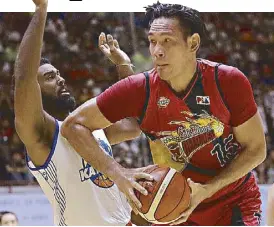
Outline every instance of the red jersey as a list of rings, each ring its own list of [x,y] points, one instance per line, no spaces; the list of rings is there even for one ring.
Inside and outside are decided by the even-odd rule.
[[[241,151],[241,146],[235,139],[231,128],[243,123],[251,117],[257,112],[257,108],[253,96],[251,87],[247,79],[240,71],[235,68],[205,60],[198,60],[196,73],[183,94],[176,94],[166,82],[160,79],[155,70],[151,71],[144,76],[140,74],[135,77],[133,76],[115,85],[97,98],[97,103],[101,111],[110,121],[114,122],[125,117],[136,117],[139,121],[141,130],[150,138],[151,151],[154,163],[168,165],[182,172],[186,177],[190,177],[195,182],[204,183],[215,176],[235,158]],[[225,194],[241,184],[245,179],[245,177],[223,189],[214,196],[215,198]],[[113,110],[113,104],[115,105],[118,111]],[[232,99],[235,95],[238,100]],[[132,93],[135,88],[136,94]],[[235,107],[234,102],[239,106]],[[133,84],[132,81],[138,81]]]

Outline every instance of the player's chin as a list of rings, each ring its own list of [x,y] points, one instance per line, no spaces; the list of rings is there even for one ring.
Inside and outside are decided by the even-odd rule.
[[[161,71],[163,72],[158,72],[159,77],[163,80],[169,80],[170,78],[170,73],[169,72],[165,72]]]
[[[168,80],[170,78],[171,72],[170,68],[168,67],[163,68],[157,69],[157,72],[160,78],[164,80]]]

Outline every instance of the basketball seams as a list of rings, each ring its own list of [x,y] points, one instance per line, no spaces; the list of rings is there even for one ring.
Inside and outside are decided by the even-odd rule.
[[[153,187],[148,186],[150,190],[148,197],[142,195],[135,192],[135,194],[141,202],[142,202],[143,206],[139,215],[149,222],[156,224],[168,224],[178,219],[179,214],[189,206],[190,202],[190,192],[187,181],[184,176],[178,173],[175,169],[168,167],[157,167],[144,172],[150,173],[156,177],[153,183]],[[166,204],[169,200],[166,200],[171,196],[172,198],[172,205],[170,204]],[[168,191],[174,192],[175,191],[180,194],[167,194]],[[179,193],[177,189],[178,183],[180,183],[180,188]],[[142,181],[139,183],[143,186],[144,182]],[[170,207],[169,208],[165,207],[165,204]]]
[[[160,187],[161,187],[162,182],[160,181],[161,182],[157,182],[153,187],[153,191],[150,193],[155,195],[154,196],[154,197],[151,198],[151,204],[150,202],[149,207],[151,207],[151,205],[152,205],[156,195],[157,195],[157,192],[158,192]],[[155,170],[159,170],[159,167],[157,167],[155,168],[150,171],[146,171],[146,173],[151,173],[155,171]],[[161,177],[164,179],[167,175],[170,169],[168,166],[168,171],[166,171],[164,177]],[[142,212],[144,213],[148,213],[150,208],[146,209],[145,212],[143,209]],[[141,198],[142,194],[141,196],[141,193],[139,197]],[[157,191],[156,194],[155,191]]]
[[[148,219],[152,221],[153,220],[154,222],[155,218],[154,215],[158,206],[160,203],[161,199],[165,193],[166,189],[168,188],[169,184],[173,178],[176,173],[176,170],[171,168],[170,168],[164,179],[161,184],[155,196],[152,201],[151,205],[147,213],[145,214],[147,218]]]
[[[185,193],[187,187],[186,186],[187,182],[188,181],[184,180],[184,189],[182,194],[180,195],[182,195],[178,203],[169,213],[162,217],[157,220],[159,221],[166,217],[170,214],[179,206],[181,202],[184,197]],[[175,219],[174,221],[178,219],[179,218]],[[173,179],[175,176],[174,174]],[[155,214],[157,211],[156,209]]]

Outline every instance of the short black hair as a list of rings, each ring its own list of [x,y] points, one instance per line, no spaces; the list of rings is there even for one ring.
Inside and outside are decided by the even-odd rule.
[[[206,37],[206,29],[204,21],[202,19],[200,12],[196,10],[189,7],[178,4],[163,4],[158,1],[158,2],[153,4],[146,7],[145,6],[146,12],[146,19],[148,22],[149,27],[155,19],[162,17],[169,18],[176,18],[179,20],[180,24],[183,29],[183,34],[186,38],[189,36],[193,35],[194,33],[198,33],[202,39]]]
[[[18,221],[18,219],[15,213],[10,211],[1,211],[0,214],[0,226],[2,223],[2,217],[6,214],[11,214],[15,216],[17,221]]]
[[[46,58],[42,57],[40,61],[40,66],[44,65],[45,64],[51,64],[50,60]]]

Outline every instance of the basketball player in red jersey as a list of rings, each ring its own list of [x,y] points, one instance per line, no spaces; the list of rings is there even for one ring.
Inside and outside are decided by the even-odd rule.
[[[121,119],[128,117],[134,117],[139,123],[141,129],[151,141],[151,148],[154,162],[158,164],[166,164],[181,171],[189,180],[189,184],[192,190],[191,206],[172,224],[199,225],[259,225],[260,219],[260,207],[261,203],[259,190],[251,171],[265,159],[266,153],[266,145],[261,121],[253,95],[251,85],[243,73],[236,68],[202,59],[197,59],[196,55],[205,32],[205,26],[199,14],[196,10],[184,6],[171,4],[162,4],[158,2],[146,8],[147,16],[150,21],[150,28],[148,36],[150,44],[149,48],[155,67],[150,71],[131,76],[117,83],[95,98],[90,100],[74,111],[65,121],[62,128],[62,132],[79,154],[91,164],[99,160],[95,157],[102,152],[96,143],[90,136],[90,132],[94,130],[104,128]],[[112,160],[104,158],[104,162],[97,163],[99,170],[114,180],[119,188],[138,207],[142,206],[133,193],[133,188],[136,182],[129,171]]]

